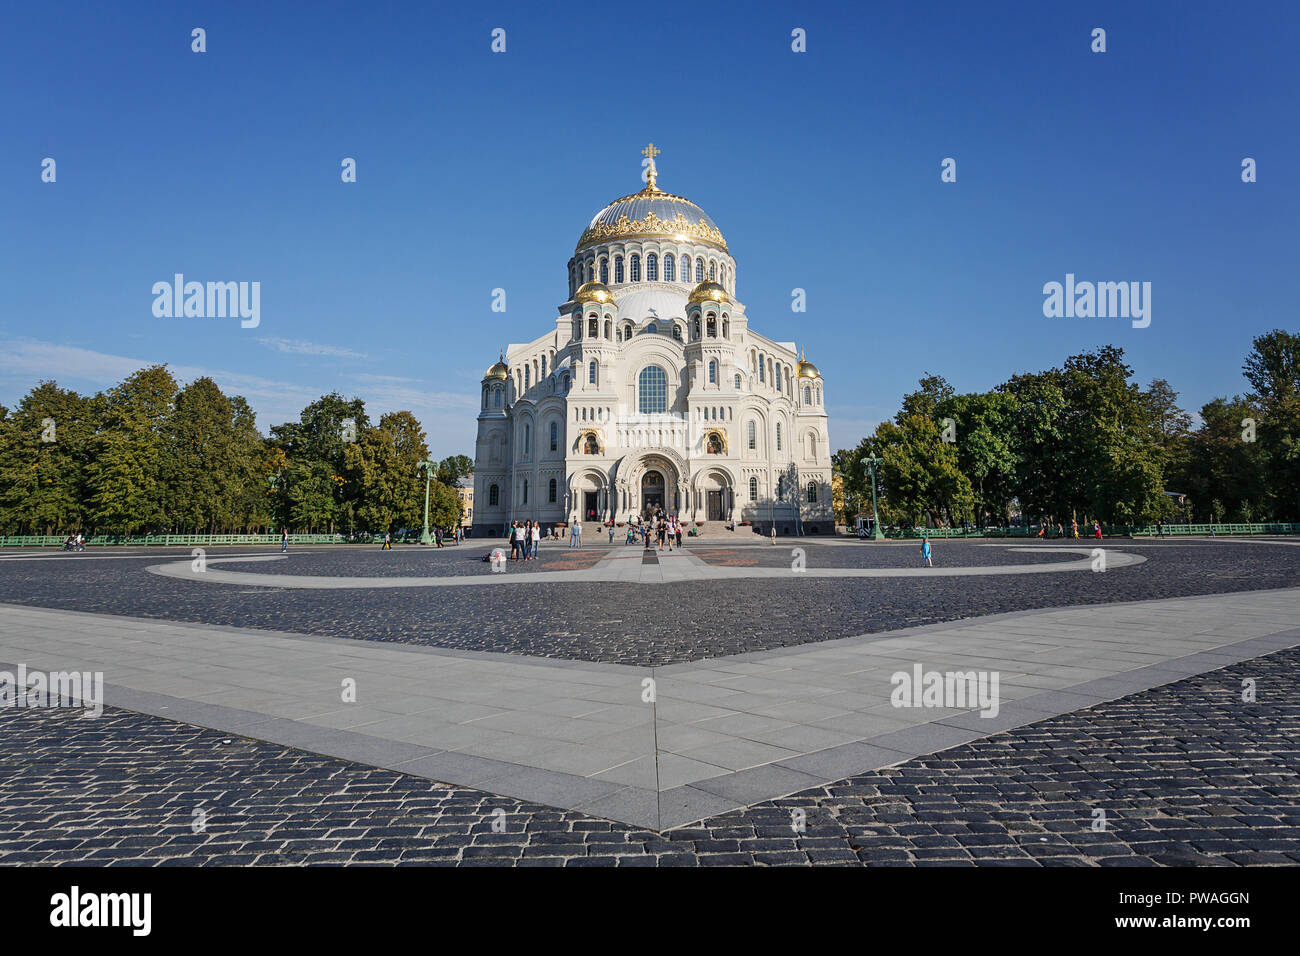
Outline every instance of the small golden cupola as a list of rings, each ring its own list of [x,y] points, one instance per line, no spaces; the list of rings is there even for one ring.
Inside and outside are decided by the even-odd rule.
[[[509,375],[509,367],[504,361],[504,357],[502,353],[498,362],[491,366],[485,374],[485,378],[499,380],[503,381],[508,379]]]
[[[814,364],[806,361],[803,351],[801,349],[800,358],[797,367],[797,377],[813,379],[820,378],[820,372]]]
[[[694,288],[689,297],[688,304],[702,303],[711,301],[723,304],[731,304],[731,299],[723,286],[715,282],[706,281],[700,283]]]
[[[573,302],[580,305],[592,302],[605,303],[612,303],[614,299],[613,293],[604,283],[597,281],[592,281],[584,284],[576,291]]]

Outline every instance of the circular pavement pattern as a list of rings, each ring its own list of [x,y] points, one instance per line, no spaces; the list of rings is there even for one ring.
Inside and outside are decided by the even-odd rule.
[[[584,548],[581,557],[562,545],[543,546],[541,560],[509,568],[504,576],[528,576],[528,586],[305,589],[207,584],[149,573],[147,567],[189,559],[190,549],[97,549],[81,554],[10,552],[0,556],[0,602],[373,640],[581,660],[659,665],[1013,611],[1300,586],[1300,549],[1284,539],[1103,541],[1105,550],[1140,555],[1147,561],[1094,573],[1044,567],[1041,573],[870,577],[829,577],[791,573],[762,578],[686,580],[655,586],[613,581],[565,581],[574,564],[610,553],[609,546]],[[231,570],[326,577],[489,576],[481,557],[496,541],[439,550],[410,546],[393,551],[341,546],[291,551],[288,560],[223,565]],[[793,546],[805,549],[807,568],[917,568],[919,544],[785,539],[780,545],[699,543],[700,559],[708,563],[754,560],[727,570],[789,567]],[[933,554],[941,569],[1086,562],[1087,557],[1023,543],[1013,552],[1005,542],[938,541]],[[250,548],[208,549],[208,561],[237,556],[276,557],[274,546],[258,553]],[[633,558],[640,548],[614,545]]]

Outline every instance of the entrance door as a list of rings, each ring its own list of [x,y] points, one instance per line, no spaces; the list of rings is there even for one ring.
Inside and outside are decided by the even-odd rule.
[[[707,520],[714,521],[718,521],[723,520],[724,516],[723,511],[723,492],[720,490],[711,490],[707,492]]]
[[[584,508],[582,516],[583,520],[594,520],[597,516],[596,514],[598,506],[598,492],[589,491],[584,493]]]
[[[641,485],[641,498],[642,510],[644,514],[652,515],[657,511],[663,509],[665,504],[665,483],[664,476],[658,472],[650,471],[644,475]]]

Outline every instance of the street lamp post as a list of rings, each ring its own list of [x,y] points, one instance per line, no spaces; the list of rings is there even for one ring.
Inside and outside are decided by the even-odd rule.
[[[420,544],[427,545],[433,543],[429,527],[429,515],[430,485],[433,472],[437,465],[431,458],[419,462],[418,469],[423,469],[426,474],[426,490],[424,506],[424,515],[423,528],[420,539]]]
[[[872,483],[873,517],[873,527],[872,540],[883,540],[884,536],[881,527],[880,516],[878,510],[876,488],[876,478],[881,459],[873,454],[863,459],[863,463],[869,471]]]

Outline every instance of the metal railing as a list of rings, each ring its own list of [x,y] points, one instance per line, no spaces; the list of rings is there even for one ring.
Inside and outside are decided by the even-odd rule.
[[[277,534],[148,534],[144,535],[95,535],[86,539],[87,546],[117,545],[122,546],[205,546],[279,544],[282,538]],[[19,535],[15,536],[0,536],[0,547],[32,547],[63,546],[67,535]],[[319,544],[342,543],[371,540],[370,536],[349,536],[341,534],[289,534],[290,544]]]
[[[1175,524],[1164,524],[1160,532],[1165,536],[1266,535],[1300,534],[1300,523],[1233,523]],[[885,537],[902,539],[927,537],[934,538],[1037,538],[1039,530],[1036,526],[1028,528],[1014,526],[994,529],[930,528],[895,529],[885,528]],[[1157,527],[1152,525],[1101,525],[1103,537],[1157,537]],[[1049,527],[1042,537],[1054,540],[1073,539],[1070,526],[1063,526],[1063,537],[1057,538],[1054,525]],[[1079,539],[1092,538],[1093,526],[1080,524]]]

